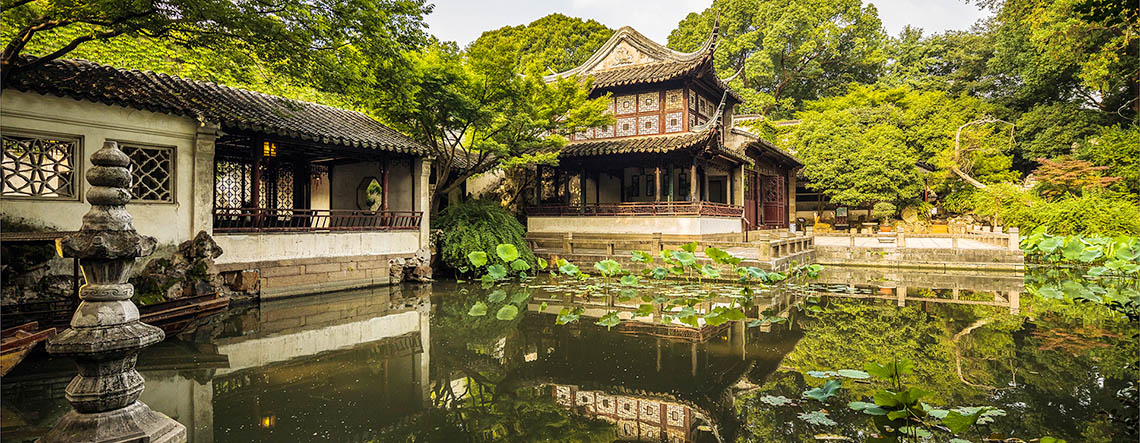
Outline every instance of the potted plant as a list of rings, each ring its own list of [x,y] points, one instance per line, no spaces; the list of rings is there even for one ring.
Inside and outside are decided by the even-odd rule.
[[[894,204],[886,202],[879,202],[874,205],[871,212],[871,215],[874,219],[879,220],[881,232],[891,232],[891,227],[886,222],[897,213],[897,209]]]

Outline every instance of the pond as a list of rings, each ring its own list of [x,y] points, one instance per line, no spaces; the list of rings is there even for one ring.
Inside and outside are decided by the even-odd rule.
[[[595,324],[604,313],[620,309],[635,315],[641,298],[700,290],[732,292],[732,286],[679,281],[639,288],[632,298],[599,284],[552,282],[544,278],[490,287],[452,281],[313,295],[234,308],[187,333],[143,351],[137,366],[148,382],[142,401],[186,425],[190,442],[307,441],[763,441],[864,440],[874,432],[873,416],[847,407],[852,401],[869,401],[885,384],[858,374],[870,363],[913,361],[913,372],[902,376],[903,383],[930,391],[922,400],[937,409],[989,405],[988,423],[959,435],[972,442],[993,434],[1027,440],[1047,436],[1076,441],[1136,441],[1134,422],[1140,411],[1117,395],[1136,381],[1137,326],[1103,307],[1022,296],[1022,277],[900,272],[829,268],[808,288],[762,294],[750,317],[763,317],[695,327],[674,321],[663,324],[660,311],[609,328]],[[2,380],[3,441],[32,441],[70,409],[62,395],[75,370],[70,361],[33,355]],[[468,315],[473,302],[490,297],[517,300],[522,312],[508,320]],[[831,379],[841,384],[824,402],[804,398],[804,392],[825,386]],[[578,322],[554,324],[562,308],[580,308]],[[580,296],[592,284],[613,297]]]

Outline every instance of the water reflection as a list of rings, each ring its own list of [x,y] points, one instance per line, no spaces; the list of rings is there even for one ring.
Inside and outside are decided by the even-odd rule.
[[[764,312],[785,318],[787,322],[749,328],[744,321],[696,327],[662,321],[661,311],[610,329],[593,324],[608,310],[625,310],[631,317],[645,295],[691,292],[695,284],[677,282],[641,290],[635,297],[581,297],[581,287],[533,280],[524,287],[512,284],[484,290],[477,285],[449,282],[300,297],[232,310],[202,326],[183,340],[170,340],[141,354],[138,366],[148,381],[143,401],[187,425],[190,441],[614,441],[810,441],[815,434],[864,435],[872,428],[865,415],[845,408],[848,401],[868,399],[873,385],[845,382],[841,393],[827,405],[804,403],[804,407],[775,407],[758,400],[766,394],[798,399],[803,391],[823,384],[809,372],[863,367],[866,362],[898,357],[916,361],[913,384],[935,392],[929,401],[940,406],[993,405],[1009,413],[985,431],[1028,439],[1050,435],[1074,441],[1129,441],[1129,436],[1113,420],[1113,414],[1136,415],[1135,408],[1119,404],[1115,395],[1135,375],[1136,327],[1109,312],[1048,300],[1020,297],[1021,277],[892,272],[831,268],[807,291],[762,293],[749,316]],[[3,380],[3,441],[28,441],[47,431],[69,408],[62,391],[75,372],[72,363],[39,355],[30,358]],[[531,295],[522,314],[511,320],[468,316],[470,305],[497,290]],[[797,418],[801,411],[826,408],[838,426],[816,426]],[[583,308],[580,322],[555,326],[556,311],[570,306]],[[730,286],[706,285],[724,296],[698,308],[708,309],[732,296]]]
[[[430,287],[381,288],[267,302],[258,307],[237,309],[198,328],[193,342],[169,340],[140,355],[138,368],[148,382],[141,400],[186,425],[190,442],[236,441],[368,441],[377,431],[426,406],[428,392]],[[62,392],[74,374],[74,367],[69,361],[42,357],[28,360],[3,380],[4,441],[32,440],[44,432],[69,409]]]

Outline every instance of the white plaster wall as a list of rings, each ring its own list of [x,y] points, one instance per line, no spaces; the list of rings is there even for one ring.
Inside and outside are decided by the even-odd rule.
[[[358,210],[367,209],[357,206],[357,190],[363,179],[368,177],[382,180],[381,167],[379,162],[363,162],[351,164],[336,165],[332,168],[330,188],[330,208],[341,210]],[[390,199],[392,194],[389,189]]]
[[[600,194],[601,203],[617,203],[621,202],[621,178],[611,176],[607,174],[602,174],[600,180],[601,191]]]
[[[415,197],[414,193],[419,189],[427,189],[423,187],[417,188],[413,180],[412,161],[408,160],[391,160],[389,163],[390,170],[389,181],[389,196],[390,200],[388,209],[395,211],[408,211],[415,210]]]
[[[372,232],[299,233],[255,234],[217,234],[214,238],[224,252],[216,261],[220,264],[258,262],[262,261],[324,257],[394,254],[414,254],[419,248],[421,231],[415,231]]]
[[[382,316],[363,321],[253,339],[246,339],[230,343],[219,344],[218,352],[229,357],[230,368],[218,369],[218,376],[248,368],[264,366],[276,362],[287,361],[297,357],[313,355],[323,352],[356,346],[360,344],[397,336],[427,328],[426,323],[420,324],[426,319],[417,310]]]
[[[76,177],[80,197],[90,188],[83,176],[92,166],[89,162],[90,155],[102,147],[105,140],[175,148],[174,203],[130,203],[127,208],[134,218],[135,227],[140,233],[155,237],[161,245],[175,244],[193,237],[194,144],[198,124],[194,119],[84,101],[9,90],[5,90],[0,105],[0,132],[26,132],[81,136],[81,169]],[[35,223],[60,230],[78,230],[81,225],[81,217],[90,209],[84,198],[68,201],[58,200],[3,198],[0,209],[4,215],[28,219]],[[203,193],[212,189],[212,182],[205,185]]]
[[[477,198],[495,190],[505,176],[504,170],[497,168],[486,172],[469,177],[466,181],[466,189],[467,195]]]
[[[688,235],[726,233],[741,233],[741,219],[737,217],[686,217],[600,216],[536,217],[528,217],[528,232],[589,233],[622,234],[650,234],[654,233]]]
[[[186,426],[188,443],[213,443],[213,381],[202,383],[186,377],[177,371],[141,371],[146,383],[146,388],[140,397],[141,401],[153,409],[167,415]]]
[[[331,186],[329,174],[322,173],[319,179],[315,178],[310,178],[310,209],[321,210],[327,210],[331,209],[330,203],[331,191]]]

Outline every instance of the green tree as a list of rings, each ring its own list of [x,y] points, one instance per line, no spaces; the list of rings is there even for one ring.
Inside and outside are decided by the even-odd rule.
[[[1016,121],[1018,146],[1016,151],[1021,165],[1030,166],[1039,158],[1051,158],[1071,154],[1075,146],[1087,138],[1097,133],[1105,121],[1104,115],[1094,110],[1084,109],[1076,104],[1063,102],[1036,105],[1027,112],[1020,115]]]
[[[480,45],[461,52],[453,44],[437,43],[418,53],[410,54],[411,66],[407,73],[412,86],[398,93],[384,111],[390,122],[428,147],[434,159],[433,164],[436,181],[431,207],[438,208],[439,198],[460,186],[468,177],[503,162],[534,161],[553,162],[554,155],[531,155],[536,150],[551,152],[566,143],[563,135],[608,122],[612,117],[604,115],[606,108],[604,99],[589,99],[589,84],[572,77],[545,84],[539,72],[519,72],[515,51]]]
[[[510,26],[484,32],[467,50],[474,52],[499,49],[515,52],[519,69],[524,71],[553,73],[567,70],[582,64],[611,37],[614,31],[594,20],[586,20],[555,13],[536,20],[526,25]]]
[[[886,41],[874,5],[863,6],[859,0],[810,0],[791,2],[776,0],[715,0],[711,6],[700,13],[690,13],[668,37],[670,48],[683,51],[695,50],[704,42],[719,16],[721,38],[715,58],[717,69],[726,77],[739,70],[744,71],[730,84],[748,100],[744,110],[783,117],[790,116],[803,101],[843,92],[850,82],[874,82],[886,59],[884,47]]]
[[[1140,60],[1137,55],[1140,31],[1136,3],[1101,0],[988,0],[980,2],[996,10],[996,50],[991,68],[1015,76],[1018,80],[1015,88],[1009,88],[1007,97],[1025,108],[1038,103],[1056,101],[1074,101],[1094,107],[1107,115],[1122,120],[1135,120],[1140,104],[1138,100],[1140,76]]]
[[[1131,198],[1134,202],[1140,194],[1140,129],[1134,126],[1111,126],[1099,128],[1097,132],[1079,143],[1075,149],[1077,157],[1091,162],[1096,165],[1109,167],[1105,172],[1107,176],[1120,177],[1121,180],[1110,185],[1110,189],[1131,194]]]
[[[810,189],[823,192],[833,202],[844,205],[864,206],[879,202],[906,202],[917,197],[920,189],[918,176],[914,168],[916,157],[914,150],[906,146],[903,132],[896,122],[901,119],[901,111],[893,106],[878,109],[856,108],[842,110],[808,111],[800,114],[803,123],[794,128],[789,136],[797,154],[804,163],[803,173]]]
[[[3,84],[19,72],[65,56],[83,46],[95,42],[108,42],[127,37],[147,38],[192,49],[226,48],[225,57],[240,52],[252,52],[272,68],[327,91],[359,94],[396,77],[398,59],[403,51],[417,48],[425,42],[423,16],[432,9],[421,0],[335,0],[316,2],[297,2],[285,0],[262,0],[254,2],[236,2],[221,0],[124,1],[110,0],[5,0],[0,7],[3,24],[2,36],[6,43],[0,62]]]
[[[914,169],[916,161],[928,161],[948,170],[953,159],[954,139],[960,126],[1001,110],[980,99],[968,96],[953,96],[942,91],[918,91],[903,87],[889,88],[855,85],[845,95],[829,97],[804,103],[807,110],[795,115],[803,123],[790,127],[783,140],[806,163],[803,172],[810,188],[821,191],[837,203],[852,205],[869,205],[880,201],[901,204],[918,197],[920,182]],[[1005,153],[1010,147],[1009,133],[990,125],[970,126],[961,135],[967,153],[961,167],[986,184],[1019,178],[1009,171],[1011,157]],[[943,171],[938,177],[948,178],[950,173]]]
[[[1007,79],[991,71],[986,63],[994,55],[994,34],[985,26],[968,31],[948,31],[940,34],[924,35],[922,29],[906,26],[898,36],[890,39],[887,46],[889,61],[878,83],[886,87],[907,86],[920,90],[942,90],[954,95],[967,94],[973,96],[986,96],[992,94]]]

